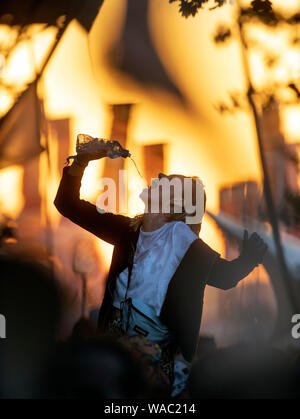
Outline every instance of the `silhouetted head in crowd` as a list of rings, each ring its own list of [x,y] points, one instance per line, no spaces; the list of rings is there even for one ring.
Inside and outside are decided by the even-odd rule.
[[[293,373],[290,367],[290,359],[286,354],[278,350],[264,346],[250,345],[237,345],[233,347],[217,350],[196,362],[192,369],[190,379],[190,391],[192,398],[225,398],[229,399],[234,398],[285,398],[293,396]]]
[[[59,294],[56,283],[50,271],[43,265],[2,256],[0,256],[0,313],[5,317],[6,329],[6,338],[0,341],[0,366],[2,382],[0,386],[0,394],[9,397],[30,397],[34,393],[35,381],[44,368],[49,350],[54,341],[59,324],[61,307]]]
[[[69,342],[75,344],[79,344],[86,341],[91,339],[92,338],[97,338],[100,334],[99,330],[96,325],[96,324],[92,322],[89,318],[81,317],[75,324],[73,328],[71,336],[69,338]]]
[[[1,275],[0,286],[0,312],[6,316],[7,326],[7,341],[14,339],[25,344],[35,344],[33,343],[52,341],[55,337],[60,318],[61,304],[57,284],[50,270],[41,264],[32,263],[27,261],[22,261],[6,258],[0,260]]]
[[[122,345],[115,341],[103,338],[99,338],[77,344],[65,344],[59,352],[55,362],[56,367],[52,379],[55,384],[54,389],[56,397],[65,398],[96,398],[100,399],[115,398],[136,398],[148,396],[148,387],[144,378],[143,373],[139,365],[130,354]]]

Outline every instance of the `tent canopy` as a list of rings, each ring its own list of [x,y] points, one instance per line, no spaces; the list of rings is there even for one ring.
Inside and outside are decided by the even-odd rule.
[[[49,25],[56,25],[56,22],[59,17],[65,15],[69,20],[76,18],[85,29],[89,31],[96,16],[104,0],[22,0],[22,3],[18,0],[8,0],[0,3],[0,23],[11,25],[18,25],[22,26],[37,23],[45,23]]]

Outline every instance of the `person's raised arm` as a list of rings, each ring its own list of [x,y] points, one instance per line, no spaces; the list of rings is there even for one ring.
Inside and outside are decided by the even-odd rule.
[[[218,259],[213,266],[208,279],[207,284],[225,290],[235,287],[239,281],[246,277],[258,264],[262,262],[265,253],[267,249],[267,246],[257,233],[253,233],[249,239],[247,229],[244,233],[243,247],[239,257],[231,261],[221,258]]]
[[[94,154],[77,155],[71,166],[64,167],[63,174],[54,203],[59,212],[64,216],[81,227],[107,242],[114,245],[119,243],[122,238],[129,230],[130,218],[121,215],[117,215],[110,213],[99,213],[96,206],[84,200],[80,200],[80,194],[81,180],[85,169],[90,161],[101,158],[106,156],[106,151]]]

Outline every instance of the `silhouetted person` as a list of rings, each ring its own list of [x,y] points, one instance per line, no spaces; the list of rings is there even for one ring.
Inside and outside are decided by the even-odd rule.
[[[49,358],[52,350],[60,320],[61,304],[59,293],[55,280],[50,271],[43,265],[0,256],[0,313],[6,317],[6,338],[0,340],[0,397],[9,398],[29,398],[42,396],[45,390],[43,386],[43,374],[47,371]]]
[[[96,338],[100,334],[99,331],[96,326],[90,319],[83,317],[81,317],[75,324],[73,328],[72,333],[69,339],[70,342],[75,343],[79,343],[84,342],[92,338]]]
[[[63,345],[58,349],[54,364],[52,378],[52,387],[54,391],[53,396],[59,398],[80,398],[115,399],[145,397],[154,395],[152,390],[146,382],[139,363],[135,361],[129,352],[121,344],[109,339],[91,339],[80,343],[71,343]]]
[[[288,354],[261,344],[240,344],[232,347],[219,349],[197,361],[193,366],[191,372],[189,389],[192,398],[220,398],[231,399],[264,398],[286,398],[293,397],[293,372]]]

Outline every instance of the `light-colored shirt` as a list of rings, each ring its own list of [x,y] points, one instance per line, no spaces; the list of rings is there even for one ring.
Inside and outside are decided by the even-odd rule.
[[[170,280],[179,266],[181,260],[192,243],[198,237],[183,221],[174,221],[166,223],[160,228],[151,232],[144,232],[141,227],[134,257],[130,284],[126,298],[135,298],[140,300],[154,309],[158,317],[164,302]],[[118,275],[116,282],[116,287],[114,295],[113,304],[116,308],[120,309],[120,303],[124,300],[128,281],[128,267]]]

